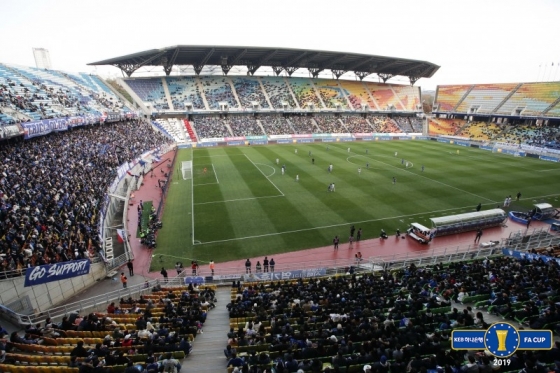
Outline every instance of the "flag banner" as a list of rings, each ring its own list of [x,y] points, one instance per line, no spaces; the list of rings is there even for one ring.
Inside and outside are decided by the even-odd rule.
[[[122,229],[116,229],[118,242],[122,244],[123,242],[124,244],[125,236],[125,231]]]
[[[26,270],[24,287],[32,286],[46,283],[66,279],[81,276],[89,273],[90,269],[90,262],[88,258],[80,260],[33,267]]]

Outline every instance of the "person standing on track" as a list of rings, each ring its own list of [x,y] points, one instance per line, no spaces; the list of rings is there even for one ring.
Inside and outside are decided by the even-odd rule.
[[[339,239],[338,236],[335,236],[333,239],[334,250],[338,250],[339,243]]]

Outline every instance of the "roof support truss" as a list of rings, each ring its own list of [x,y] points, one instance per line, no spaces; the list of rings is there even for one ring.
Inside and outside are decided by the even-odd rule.
[[[360,80],[362,80],[366,77],[372,73],[365,71],[354,71],[354,74],[359,77]]]
[[[200,73],[202,70],[202,69],[210,57],[211,57],[215,50],[215,48],[211,48],[204,57],[199,64],[197,64],[193,65],[196,75],[200,75]]]
[[[179,47],[177,47],[174,52],[171,58],[171,60],[169,60],[164,63],[163,64],[164,71],[167,76],[171,75],[170,74],[177,57],[179,53]]]
[[[128,77],[130,77],[134,71],[147,64],[148,64],[153,61],[158,59],[164,55],[165,55],[166,51],[162,51],[162,52],[156,54],[145,60],[138,63],[132,64],[133,63],[127,64],[128,63],[119,64],[115,64],[113,65],[117,67],[126,73]]]

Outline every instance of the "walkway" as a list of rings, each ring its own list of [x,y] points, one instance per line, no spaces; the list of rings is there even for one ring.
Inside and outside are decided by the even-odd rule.
[[[227,361],[224,356],[223,351],[227,344],[227,333],[229,330],[229,316],[226,307],[230,300],[230,287],[220,287],[216,292],[217,301],[216,308],[209,312],[204,328],[204,333],[197,335],[193,344],[193,350],[189,356],[184,361],[181,373],[220,372],[225,372],[226,365]]]

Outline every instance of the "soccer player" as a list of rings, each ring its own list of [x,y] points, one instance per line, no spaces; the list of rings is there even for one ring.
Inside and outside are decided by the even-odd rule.
[[[295,148],[295,154],[299,153],[298,152],[297,148],[296,150]]]
[[[206,166],[203,170],[203,174],[206,174],[207,173],[207,169]]]
[[[394,176],[392,179],[393,184],[396,184],[396,179]]]
[[[328,172],[331,173],[333,168],[333,166],[331,163],[328,168]]]
[[[296,177],[295,181],[298,182],[299,182],[299,175],[296,175]]]
[[[395,157],[399,156],[398,155],[398,152],[395,152]]]
[[[329,151],[329,146],[327,144],[326,151]]]
[[[370,153],[369,152],[369,149],[366,149],[366,154]]]
[[[367,169],[369,169],[369,163],[367,163],[366,166]]]
[[[358,168],[358,174],[361,175],[361,168]]]
[[[457,153],[458,156],[460,153],[460,151],[458,149],[456,153]]]
[[[310,150],[308,154],[311,158],[311,156],[312,154]]]
[[[350,152],[350,148],[347,149],[348,153]]]
[[[278,166],[279,162],[279,160],[277,157],[276,159],[276,163]]]
[[[424,171],[424,165],[422,165],[421,170],[423,173]]]
[[[285,172],[285,165],[283,165],[281,169],[281,172],[283,176]]]
[[[335,185],[336,184],[332,183],[332,191],[335,192]]]

